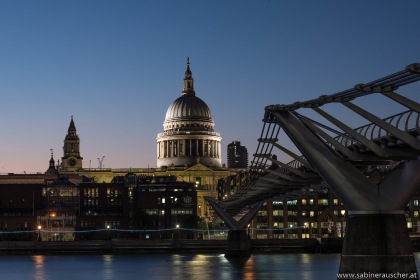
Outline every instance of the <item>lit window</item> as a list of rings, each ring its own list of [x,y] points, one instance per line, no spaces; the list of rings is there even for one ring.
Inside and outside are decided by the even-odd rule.
[[[318,202],[319,205],[328,205],[328,199],[319,199]]]
[[[414,211],[414,217],[418,217],[419,215],[419,211]]]
[[[415,206],[419,206],[419,199],[418,201],[417,199],[413,201],[413,205]]]
[[[297,204],[297,200],[293,200],[291,201],[287,201],[287,205],[296,205]]]

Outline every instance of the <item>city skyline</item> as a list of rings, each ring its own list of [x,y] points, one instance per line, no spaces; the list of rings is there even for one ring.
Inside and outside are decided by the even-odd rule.
[[[181,95],[186,60],[189,56],[197,96],[207,103],[212,113],[216,131],[222,134],[222,162],[226,164],[226,146],[234,140],[240,141],[248,149],[250,163],[261,132],[264,107],[273,104],[287,104],[310,99],[348,89],[359,83],[367,82],[398,71],[419,60],[418,46],[420,42],[416,22],[420,3],[413,1],[401,3],[394,1],[371,2],[362,4],[330,1],[319,3],[302,2],[292,3],[269,1],[258,3],[233,1],[229,2],[202,3],[159,1],[151,3],[101,1],[41,2],[0,2],[0,32],[3,46],[0,55],[0,91],[2,98],[0,105],[2,134],[0,142],[0,173],[46,172],[50,156],[50,149],[54,149],[54,158],[61,160],[63,143],[72,114],[81,142],[81,154],[84,167],[98,167],[98,158],[105,156],[103,164],[106,168],[156,167],[156,135],[162,131],[166,111],[171,103]],[[392,110],[381,104],[365,104],[384,107],[384,116],[388,116]],[[410,98],[419,101],[413,93]]]

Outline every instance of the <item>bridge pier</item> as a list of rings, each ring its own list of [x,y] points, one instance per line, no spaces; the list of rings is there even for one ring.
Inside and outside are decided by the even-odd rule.
[[[247,257],[251,256],[251,242],[247,234],[247,227],[249,223],[253,218],[261,207],[263,203],[263,200],[257,203],[243,216],[238,220],[233,219],[213,198],[207,197],[205,198],[215,211],[224,222],[229,229],[226,248],[225,253],[225,257],[235,258],[236,257],[240,258]]]
[[[239,229],[241,230],[229,230],[228,235],[227,242],[227,246],[225,252],[225,256],[228,257],[247,257],[251,256],[251,243],[249,237],[248,239],[247,231],[243,229]]]
[[[350,212],[347,223],[347,229],[343,246],[339,270],[340,273],[406,273],[412,275],[417,272],[414,256],[412,252],[411,243],[408,232],[405,217],[403,213],[395,214],[351,214]],[[409,278],[413,280],[419,278]]]

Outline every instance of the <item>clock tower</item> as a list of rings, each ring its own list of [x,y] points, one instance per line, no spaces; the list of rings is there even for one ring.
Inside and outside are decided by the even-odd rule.
[[[73,172],[82,169],[82,162],[83,158],[80,155],[80,141],[79,137],[76,132],[76,128],[73,119],[72,115],[71,120],[66,137],[65,137],[63,149],[64,153],[62,159],[61,168],[62,166],[62,172]]]

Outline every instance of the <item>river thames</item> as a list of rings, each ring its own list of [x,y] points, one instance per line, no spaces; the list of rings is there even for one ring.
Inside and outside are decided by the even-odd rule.
[[[0,279],[15,280],[72,280],[76,280],[147,279],[198,279],[202,280],[211,279],[301,279],[305,280],[318,279],[336,279],[340,258],[340,254],[256,254],[245,260],[228,260],[221,254],[153,254],[149,255],[32,255],[4,255],[0,256]],[[420,261],[420,253],[415,253],[418,268]]]

